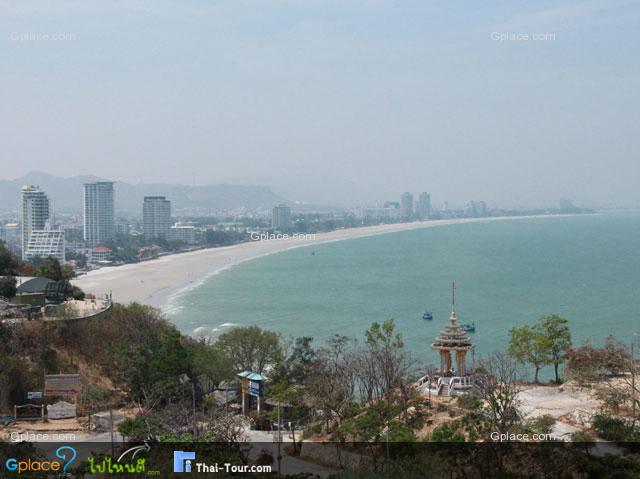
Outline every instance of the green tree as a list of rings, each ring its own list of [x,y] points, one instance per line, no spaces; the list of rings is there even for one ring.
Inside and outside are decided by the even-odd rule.
[[[68,265],[61,265],[57,259],[49,256],[35,272],[36,276],[41,276],[57,281],[67,281],[73,278],[75,274],[72,268]]]
[[[12,276],[8,276],[6,277],[0,277],[0,297],[8,298],[9,299],[13,298],[16,294],[17,290],[16,285],[16,278]]]
[[[0,240],[0,275],[17,275],[22,267],[22,263],[19,258],[14,255],[6,246],[5,242]]]
[[[538,329],[525,326],[518,328],[512,328],[510,331],[510,340],[508,352],[520,362],[531,364],[534,368],[534,382],[539,383],[539,372],[541,368],[550,363],[551,359],[550,351],[551,345],[549,338]]]
[[[313,338],[309,337],[297,337],[294,342],[290,352],[286,357],[275,366],[273,371],[270,375],[270,378],[274,383],[281,382],[300,384],[305,384],[311,373],[312,365],[316,358],[316,352],[312,346]]]
[[[194,348],[193,355],[193,365],[194,373],[199,376],[203,376],[213,383],[217,385],[222,381],[232,378],[234,373],[232,364],[230,358],[225,355],[222,351],[205,342],[198,342]]]
[[[550,358],[550,362],[554,365],[555,379],[556,383],[560,383],[559,374],[559,366],[567,360],[568,352],[572,346],[570,330],[566,319],[554,314],[541,318],[533,328],[545,336],[549,342],[548,351]]]
[[[245,370],[249,370],[262,374],[267,366],[277,364],[281,359],[283,354],[280,341],[280,337],[277,333],[263,330],[257,326],[235,328],[221,335],[215,344],[222,351],[230,358],[233,366],[238,371]]]

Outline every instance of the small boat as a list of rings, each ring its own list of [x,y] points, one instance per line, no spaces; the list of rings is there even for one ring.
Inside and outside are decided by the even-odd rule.
[[[475,332],[476,329],[475,322],[470,322],[472,323],[463,323],[461,324],[461,328],[466,332]]]
[[[433,318],[433,314],[429,311],[425,311],[422,316],[422,319],[425,320],[432,320]]]

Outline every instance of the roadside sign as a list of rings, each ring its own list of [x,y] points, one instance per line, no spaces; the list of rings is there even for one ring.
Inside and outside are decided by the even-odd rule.
[[[261,397],[262,395],[262,382],[260,381],[255,381],[249,380],[248,389],[249,394],[256,397]]]
[[[79,374],[61,374],[57,375],[45,375],[45,382],[44,395],[49,396],[69,396],[74,395],[80,392],[80,378]]]
[[[27,395],[27,399],[31,400],[34,399],[42,399],[43,395],[43,392],[39,391],[35,392],[36,391],[32,392],[28,392]]]

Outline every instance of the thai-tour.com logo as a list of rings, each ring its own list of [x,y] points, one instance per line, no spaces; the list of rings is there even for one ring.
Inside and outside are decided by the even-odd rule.
[[[177,473],[191,472],[193,464],[195,461],[195,452],[174,451],[174,472]]]
[[[62,475],[67,474],[68,467],[77,459],[77,452],[73,447],[64,445],[58,448],[55,452],[56,457],[61,460],[34,460],[30,458],[26,459],[10,458],[6,459],[5,464],[5,470],[11,473],[24,474],[29,475],[33,473],[51,474]]]
[[[247,465],[243,464],[239,465],[228,463],[220,463],[208,464],[201,462],[195,462],[196,458],[195,452],[191,452],[176,450],[173,455],[174,463],[174,473],[189,473],[193,472],[202,473],[269,473],[273,471],[270,465]]]

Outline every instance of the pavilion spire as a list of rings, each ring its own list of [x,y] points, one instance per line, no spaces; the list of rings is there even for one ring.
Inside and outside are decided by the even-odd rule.
[[[455,301],[455,292],[456,286],[455,281],[452,281],[452,310],[451,314],[452,316],[456,316]]]

